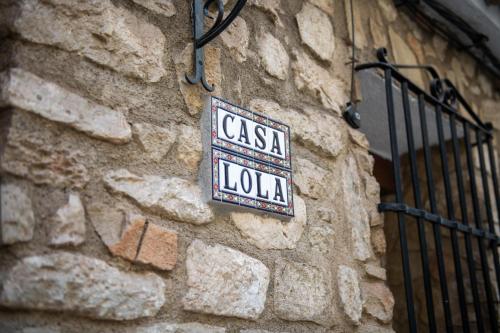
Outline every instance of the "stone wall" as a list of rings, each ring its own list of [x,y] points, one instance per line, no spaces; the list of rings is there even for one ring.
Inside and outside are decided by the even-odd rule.
[[[252,211],[220,213],[202,199],[199,167],[203,153],[200,118],[205,90],[185,83],[185,73],[193,71],[189,1],[145,0],[7,0],[0,3],[2,44],[1,79],[1,172],[0,331],[11,332],[391,332],[394,299],[386,284],[384,222],[376,210],[380,189],[372,173],[374,160],[368,153],[369,144],[360,132],[350,129],[341,117],[341,107],[348,101],[350,40],[344,2],[315,0],[303,1],[251,0],[227,31],[206,47],[207,80],[216,86],[214,94],[289,124],[292,136],[295,217],[288,222]],[[467,59],[466,55],[447,47],[445,42],[423,31],[386,1],[355,1],[357,37],[361,60],[372,60],[374,48],[391,44],[395,59],[403,63],[436,59],[440,67],[459,77],[470,93],[476,104],[485,95],[492,104],[499,98],[488,78],[472,63],[449,65],[448,58]]]

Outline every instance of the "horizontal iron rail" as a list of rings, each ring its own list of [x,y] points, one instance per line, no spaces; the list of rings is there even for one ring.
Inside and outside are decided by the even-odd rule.
[[[438,224],[448,228],[455,229],[464,233],[468,233],[475,236],[480,237],[499,243],[500,241],[500,237],[497,236],[489,231],[477,228],[471,227],[457,221],[446,219],[439,215],[430,213],[425,210],[412,207],[405,204],[399,203],[381,203],[377,206],[380,212],[387,212],[404,213],[408,215],[426,220],[426,221]]]

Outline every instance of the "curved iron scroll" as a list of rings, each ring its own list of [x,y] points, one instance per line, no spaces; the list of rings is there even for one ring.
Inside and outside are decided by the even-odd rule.
[[[430,65],[417,65],[395,64],[389,62],[387,58],[388,56],[388,52],[386,48],[378,48],[376,54],[379,62],[389,65],[393,68],[398,69],[398,68],[407,69],[418,69],[427,71],[431,75],[430,90],[431,95],[443,103],[456,108],[457,102],[458,102],[464,107],[467,112],[474,120],[477,124],[484,128],[489,127],[485,124],[484,124],[450,80],[446,78],[441,79],[435,68]]]
[[[192,5],[193,36],[194,42],[194,60],[195,72],[193,76],[185,75],[186,79],[190,84],[194,84],[201,82],[204,88],[210,92],[214,90],[214,86],[210,84],[206,81],[204,63],[204,56],[203,47],[217,36],[228,27],[237,16],[246,3],[246,0],[238,0],[227,17],[223,19],[224,15],[224,5],[223,0],[193,0]],[[214,23],[210,29],[205,33],[204,24],[204,18],[207,17],[212,18],[209,14],[209,6],[215,2],[216,6],[217,15]]]

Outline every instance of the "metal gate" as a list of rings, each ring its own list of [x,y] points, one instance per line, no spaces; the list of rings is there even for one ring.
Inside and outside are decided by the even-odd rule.
[[[500,242],[496,232],[500,218],[500,197],[491,126],[482,122],[449,80],[441,79],[431,66],[414,66],[390,64],[386,59],[386,49],[381,49],[377,51],[378,62],[362,64],[356,67],[356,71],[375,70],[384,78],[389,133],[379,133],[389,137],[395,188],[395,201],[379,204],[379,210],[388,214],[397,214],[409,332],[417,332],[414,298],[417,292],[425,292],[425,313],[429,332],[436,332],[438,326],[445,327],[447,332],[452,332],[458,321],[463,331],[498,332],[497,302],[500,283],[500,269],[497,248]],[[423,279],[424,290],[414,290],[412,283],[412,269],[409,258],[407,228],[414,221],[418,232],[419,254]],[[398,71],[402,68],[426,69],[432,78],[429,93],[423,90]],[[400,151],[403,137],[411,182],[412,202],[404,200]],[[455,271],[453,285],[458,293],[460,316],[452,314],[450,300],[450,279],[446,274],[451,271]],[[447,261],[443,251],[443,233],[449,233],[453,260]],[[439,284],[431,279],[429,260],[432,255],[437,263]],[[404,126],[396,126],[395,96],[404,114]],[[437,193],[435,180],[438,176],[443,181],[444,193]],[[437,310],[444,312],[444,323],[440,326],[435,315]],[[440,288],[440,300],[432,292],[433,288]],[[440,174],[437,175],[433,166],[440,163]],[[438,208],[438,199],[442,204],[444,199],[444,212]],[[479,255],[479,264],[475,265],[474,254]],[[433,251],[429,250],[428,242],[433,242]],[[431,237],[424,231],[431,228]],[[473,300],[468,304],[466,298],[470,299],[470,293]],[[417,159],[417,150],[423,158]],[[415,147],[417,139],[420,147]],[[423,201],[424,194],[428,201]],[[434,135],[435,140],[428,139]]]

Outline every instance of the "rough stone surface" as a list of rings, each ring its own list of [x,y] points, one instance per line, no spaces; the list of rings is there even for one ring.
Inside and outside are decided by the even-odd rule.
[[[174,268],[177,260],[177,234],[164,228],[149,222],[143,235],[142,242],[137,254],[137,261],[146,264],[150,264],[158,268],[165,270],[170,270]]]
[[[381,255],[385,254],[386,250],[386,241],[384,233],[383,228],[373,228],[371,232],[371,243],[376,254]]]
[[[372,14],[369,19],[370,30],[373,41],[376,47],[388,47],[387,31],[380,12],[379,10],[375,10]]]
[[[294,51],[293,54],[295,59],[292,63],[292,68],[294,75],[294,80],[295,84],[299,90],[307,92],[314,97],[318,98],[324,107],[332,110],[339,114],[340,114],[340,110],[339,105],[344,103],[345,98],[343,90],[344,85],[341,81],[334,79],[326,69],[320,66],[311,59],[306,53]]]
[[[131,173],[124,169],[108,172],[104,177],[105,184],[114,192],[125,195],[133,200],[141,207],[155,213],[181,222],[185,222],[195,224],[203,224],[211,222],[214,218],[213,213],[209,206],[203,201],[201,190],[195,185],[183,179],[174,177],[168,178],[164,178],[157,176],[139,176]]]
[[[260,34],[257,40],[258,49],[258,53],[262,61],[262,63],[265,69],[270,75],[282,80],[286,80],[288,73],[289,61],[289,57],[287,52],[281,42],[270,33],[266,32],[267,33]]]
[[[322,325],[328,326],[332,324],[331,293],[330,278],[326,272],[316,267],[305,264],[282,260],[276,261],[276,269],[274,281],[274,311],[280,318],[295,321],[313,321]]]
[[[197,170],[200,163],[202,159],[203,149],[201,137],[201,133],[199,129],[189,126],[184,125],[180,125],[179,130],[178,138],[176,144],[175,152],[176,156],[176,160],[180,161],[186,167],[190,170]]]
[[[176,139],[177,133],[176,129],[172,126],[168,128],[165,128],[146,123],[138,123],[133,125],[133,132],[141,146],[151,160],[159,162],[169,151]]]
[[[130,226],[131,220],[135,220],[134,216],[138,216],[129,212],[127,215],[127,209],[119,204],[111,204],[100,202],[93,202],[88,204],[87,205],[86,210],[90,220],[96,232],[108,249],[121,240],[126,228]]]
[[[279,119],[294,129],[291,131],[292,139],[297,141],[306,147],[328,157],[335,157],[341,153],[344,148],[346,140],[346,133],[339,119],[319,110],[309,109],[305,109],[303,113],[290,109],[286,110],[281,108],[277,103],[260,99],[255,99],[250,102],[250,108],[257,112],[267,114],[272,118]]]
[[[344,165],[342,171],[342,185],[344,196],[344,204],[346,221],[352,226],[352,241],[354,258],[363,261],[372,256],[372,252],[370,240],[370,233],[369,216],[365,208],[364,194],[361,187],[361,181],[356,161],[353,155],[348,155],[344,162]]]
[[[199,114],[203,108],[204,104],[204,98],[207,92],[200,84],[192,85],[187,82],[185,76],[187,72],[190,76],[194,75],[193,54],[193,46],[190,42],[182,51],[174,57],[175,66],[180,90],[183,96],[189,114],[193,116]],[[205,72],[207,83],[214,86],[214,90],[211,94],[220,96],[222,92],[221,87],[222,78],[221,63],[221,53],[220,49],[209,46],[204,47],[205,53]]]
[[[356,332],[359,333],[394,333],[395,331],[391,328],[382,327],[375,324],[362,324],[364,325],[360,326]]]
[[[355,39],[356,47],[360,49],[366,48],[368,44],[368,40],[365,31],[363,23],[364,13],[366,12],[366,8],[362,5],[360,1],[353,1],[354,19]],[[350,0],[344,0],[344,7],[346,18],[346,25],[348,32],[349,40],[352,44],[352,32],[351,28],[352,24],[351,21]]]
[[[340,300],[347,316],[356,324],[358,324],[362,314],[362,308],[363,304],[362,301],[358,275],[356,271],[348,266],[340,265],[338,268],[337,277],[337,281],[339,290]]]
[[[11,133],[10,131],[2,158],[1,165],[3,170],[15,175],[29,179],[34,183],[64,188],[68,187],[81,188],[85,186],[89,180],[88,171],[82,162],[84,159],[84,155],[81,151],[75,150],[61,149],[48,145],[40,139],[24,136],[20,133]]]
[[[322,60],[330,62],[332,61],[335,46],[335,42],[333,30],[333,27],[327,14],[316,7],[307,2],[304,2],[301,11],[296,16],[298,26],[300,35],[303,42],[306,45]]]
[[[265,300],[270,277],[269,269],[263,263],[236,250],[218,244],[211,246],[199,240],[194,240],[188,248],[186,263],[188,279],[187,284],[189,289],[183,300],[184,310],[227,316],[232,316],[247,319],[257,319],[264,309]]]
[[[248,213],[232,212],[230,215],[233,222],[240,231],[243,236],[251,243],[261,249],[294,249],[297,243],[301,238],[304,228],[307,223],[306,205],[302,198],[294,194],[294,209],[295,217],[288,221],[284,221],[265,215],[259,215]]]
[[[333,228],[327,225],[320,226],[314,226],[310,227],[309,232],[309,237],[308,237],[311,248],[321,253],[326,254],[330,253],[330,251],[334,249],[333,236],[335,234]]]
[[[131,140],[131,130],[123,114],[84,98],[24,70],[15,68],[1,74],[0,81],[2,81],[0,99],[0,104],[13,106],[36,114],[50,120],[67,125],[92,137],[116,143],[125,143]]]
[[[157,14],[164,15],[162,16],[170,17],[176,14],[176,9],[174,4],[172,0],[132,0],[136,3],[152,11]]]
[[[144,231],[145,223],[146,222],[144,217],[139,215],[131,215],[127,218],[127,224],[121,234],[119,241],[111,244],[107,244],[110,251],[113,255],[121,257],[130,261],[136,260],[138,252],[140,241]],[[100,235],[100,229],[97,229],[97,230]],[[111,221],[105,221],[109,223],[113,221]]]
[[[334,12],[334,5],[331,1],[327,0],[310,0],[308,1],[322,10],[326,13],[332,16],[333,16]]]
[[[249,31],[245,20],[241,17],[237,17],[225,31],[221,33],[221,38],[226,47],[230,50],[230,54],[237,62],[241,63],[247,60],[247,53],[249,42]]]
[[[387,277],[386,269],[382,267],[371,264],[365,264],[365,270],[368,276],[382,280],[386,281]]]
[[[202,324],[193,322],[194,323],[161,323],[127,329],[126,328],[125,333],[226,333],[226,328]]]
[[[55,216],[51,219],[49,229],[49,244],[54,246],[71,245],[75,246],[82,244],[85,240],[85,234],[86,230],[85,223],[85,213],[83,205],[78,194],[72,193],[69,196],[67,204],[57,210]]]
[[[401,64],[418,64],[419,62],[416,56],[412,50],[406,42],[393,28],[389,28],[389,36],[391,43],[395,62]],[[410,79],[421,87],[425,87],[424,82],[421,71],[409,70],[401,70],[401,72],[409,77]]]
[[[378,4],[381,9],[384,16],[389,22],[392,22],[396,20],[398,15],[397,10],[394,5],[394,3],[390,0],[380,0],[376,2],[378,3]]]
[[[74,52],[90,60],[124,74],[150,82],[158,82],[166,73],[162,60],[164,53],[165,37],[158,28],[140,19],[122,7],[115,7],[110,0],[98,1],[86,0],[82,1],[76,0],[33,0],[22,2],[20,14],[15,21],[14,28],[25,40],[36,43],[50,45],[67,51]]]
[[[312,198],[317,199],[323,196],[325,191],[324,183],[328,176],[327,171],[308,160],[301,158],[297,158],[294,164],[294,176],[293,180],[294,184],[298,187],[300,193],[304,195]]]
[[[280,19],[279,15],[283,13],[282,9],[281,8],[281,0],[249,0],[249,4],[258,8],[269,14],[273,20],[274,24],[280,27],[283,27],[283,23]]]
[[[37,310],[67,311],[80,315],[99,319],[126,320],[154,316],[165,302],[165,285],[162,279],[154,274],[139,274],[122,272],[100,260],[80,255],[63,252],[53,254],[27,257],[16,264],[9,272],[3,285],[3,290],[0,296],[0,304],[6,307]]]
[[[392,319],[393,314],[393,310],[395,302],[392,294],[388,287],[382,282],[378,282],[374,283],[370,282],[371,283],[362,283],[362,289],[363,307],[366,312],[384,323],[390,323]]]
[[[2,184],[0,188],[1,210],[1,226],[2,244],[13,244],[19,242],[23,242],[30,241],[33,237],[35,223],[35,219],[31,199],[24,189],[14,184]]]
[[[446,57],[446,53],[448,45],[448,42],[437,34],[435,34],[432,39],[432,45],[437,55],[437,57],[440,61],[444,61]]]

